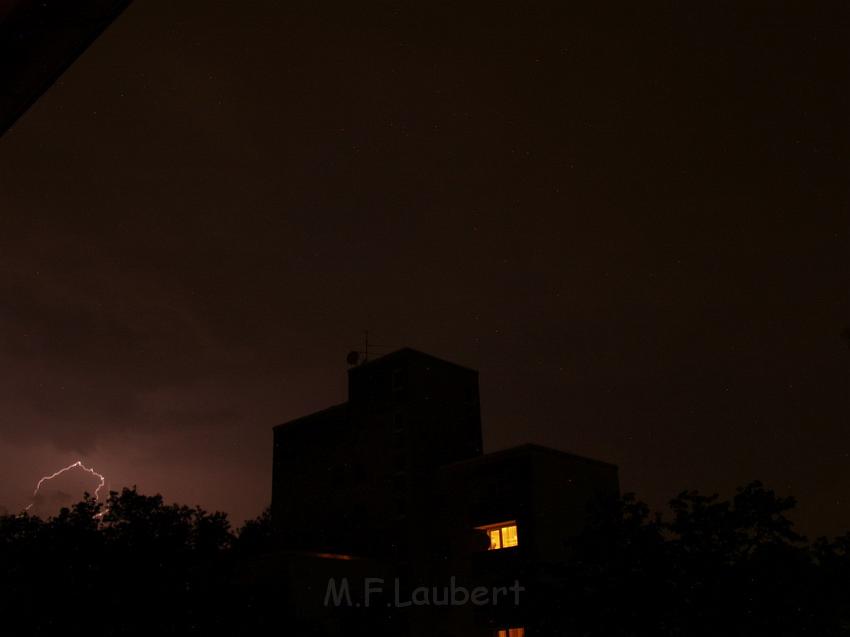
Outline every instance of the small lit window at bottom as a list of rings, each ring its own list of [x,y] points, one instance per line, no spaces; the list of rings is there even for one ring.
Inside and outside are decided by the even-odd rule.
[[[524,627],[515,627],[511,628],[501,629],[496,632],[496,637],[525,637],[525,632]]]

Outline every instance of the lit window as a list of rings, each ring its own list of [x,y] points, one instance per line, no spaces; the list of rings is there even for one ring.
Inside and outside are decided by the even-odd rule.
[[[490,550],[501,549],[500,533],[499,529],[488,530],[487,533],[490,539]]]
[[[524,627],[514,627],[516,628],[499,629],[496,634],[496,637],[525,637]]]
[[[487,535],[490,542],[488,550],[497,550],[519,546],[516,520],[496,524],[477,527],[477,530],[484,531]],[[517,633],[521,637],[523,633]]]
[[[508,547],[513,547],[518,545],[517,529],[516,525],[511,525],[502,528],[502,546],[507,548]]]

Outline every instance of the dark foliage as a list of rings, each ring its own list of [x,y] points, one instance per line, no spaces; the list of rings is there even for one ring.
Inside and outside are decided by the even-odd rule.
[[[650,515],[649,508],[630,495],[600,507],[586,531],[572,542],[576,558],[562,575],[563,588],[549,590],[547,597],[570,600],[548,624],[559,633],[592,636],[747,636],[850,635],[850,535],[831,542],[823,538],[812,544],[794,532],[786,515],[795,505],[793,498],[782,498],[756,481],[738,490],[732,501],[685,491],[672,500],[670,520]]]
[[[662,518],[632,496],[600,504],[582,536],[569,541],[574,557],[569,563],[540,574],[529,613],[540,634],[617,637],[811,635],[826,637],[850,634],[850,535],[811,543],[795,533],[786,515],[796,504],[753,482],[728,501],[687,491],[672,499],[669,519]],[[287,628],[291,634],[311,634],[311,627],[299,623],[297,612],[288,608],[285,591],[269,589],[268,581],[254,575],[274,550],[271,518],[268,510],[234,534],[224,514],[164,503],[160,496],[146,496],[127,488],[101,504],[89,497],[47,521],[27,515],[0,517],[0,596],[6,627],[15,635],[85,634],[89,635],[264,634]]]
[[[52,635],[56,634],[125,635],[186,632],[222,622],[227,608],[227,587],[232,569],[230,548],[234,540],[226,515],[178,505],[164,505],[161,496],[143,496],[134,489],[125,489],[120,493],[112,492],[104,506],[90,497],[46,521],[26,515],[0,517],[0,593],[4,618],[15,620],[14,634]]]

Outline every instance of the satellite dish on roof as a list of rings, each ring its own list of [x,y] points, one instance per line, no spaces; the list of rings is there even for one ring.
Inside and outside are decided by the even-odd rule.
[[[360,353],[357,351],[352,351],[347,354],[346,360],[349,365],[357,365],[360,361]]]

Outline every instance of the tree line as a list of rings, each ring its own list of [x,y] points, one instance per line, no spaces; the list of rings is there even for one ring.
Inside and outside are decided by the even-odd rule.
[[[687,491],[673,499],[665,516],[654,512],[632,495],[596,504],[582,535],[567,539],[573,559],[545,567],[524,611],[538,634],[601,637],[850,635],[850,532],[839,538],[810,541],[796,533],[788,516],[796,504],[755,482],[739,489],[731,500]],[[104,503],[89,497],[45,520],[28,514],[0,516],[0,607],[4,624],[17,635],[85,634],[89,635],[196,634],[228,630],[235,634],[320,634],[316,626],[301,625],[285,599],[244,577],[240,564],[260,559],[274,549],[274,535],[269,511],[234,531],[225,514],[164,502],[160,495],[144,496],[134,488],[110,493]]]

